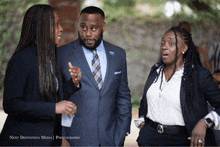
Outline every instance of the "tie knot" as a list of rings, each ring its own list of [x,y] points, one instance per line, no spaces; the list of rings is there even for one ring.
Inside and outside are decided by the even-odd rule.
[[[97,53],[97,50],[94,50],[93,53],[94,59],[95,57],[98,61],[99,59],[99,57]]]
[[[93,54],[97,54],[97,50],[93,50],[93,52],[92,50]]]

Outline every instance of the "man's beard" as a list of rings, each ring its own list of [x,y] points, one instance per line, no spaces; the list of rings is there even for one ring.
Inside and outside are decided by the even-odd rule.
[[[78,37],[81,45],[82,45],[88,49],[94,51],[92,50],[96,50],[96,49],[100,44],[103,38],[103,32],[101,32],[101,36],[97,39],[99,40],[95,40],[95,43],[93,47],[90,47],[86,45],[79,32],[78,33]]]

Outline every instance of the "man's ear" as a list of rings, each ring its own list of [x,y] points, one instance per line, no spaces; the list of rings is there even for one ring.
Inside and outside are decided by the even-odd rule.
[[[103,24],[102,28],[103,26],[103,33],[104,33],[106,26],[106,22],[104,20]]]

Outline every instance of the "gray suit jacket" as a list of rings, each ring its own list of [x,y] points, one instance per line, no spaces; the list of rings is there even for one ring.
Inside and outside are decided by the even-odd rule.
[[[126,54],[124,50],[111,44],[104,41],[104,46],[106,51],[107,61],[107,67],[105,79],[102,88],[100,92],[88,64],[83,51],[82,47],[79,42],[79,39],[58,49],[58,60],[60,64],[62,70],[64,74],[65,79],[68,80],[70,76],[68,69],[68,62],[70,62],[75,66],[80,67],[82,72],[81,89],[75,94],[71,96],[70,100],[77,105],[77,112],[72,124],[71,128],[65,128],[65,136],[68,140],[72,146],[96,146],[100,145],[109,146],[120,146],[124,144],[125,137],[128,131],[130,133],[131,113],[131,100],[130,91],[128,86],[127,75]]]

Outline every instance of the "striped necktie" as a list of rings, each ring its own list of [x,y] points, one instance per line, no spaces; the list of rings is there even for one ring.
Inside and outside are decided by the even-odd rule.
[[[103,84],[101,71],[100,60],[96,50],[94,50],[93,53],[92,67],[92,71],[94,78],[96,81],[96,82],[98,85],[99,90],[101,90],[101,88]]]

